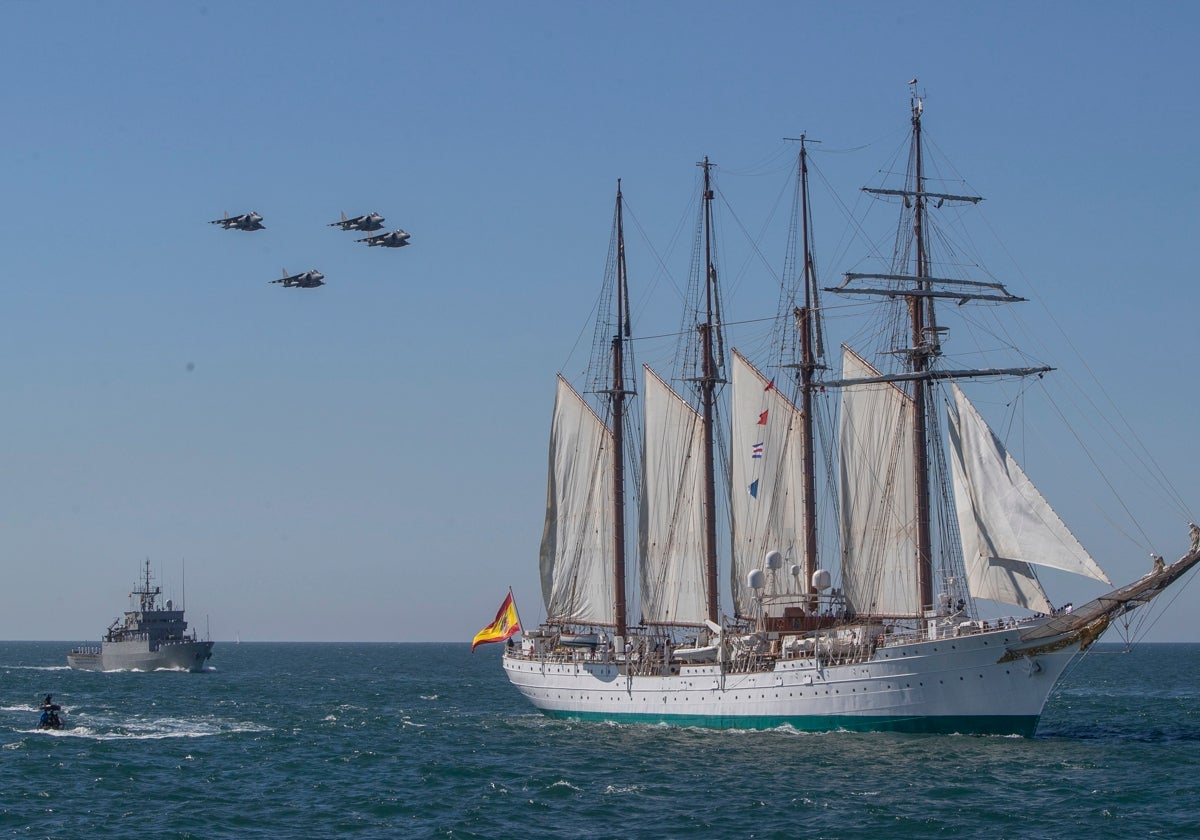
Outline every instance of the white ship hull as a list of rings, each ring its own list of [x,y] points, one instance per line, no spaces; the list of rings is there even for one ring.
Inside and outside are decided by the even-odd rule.
[[[529,657],[514,647],[505,652],[504,667],[509,680],[533,704],[551,718],[656,723],[709,727],[760,729],[787,726],[806,731],[855,730],[1033,735],[1045,702],[1063,671],[1093,637],[1082,640],[1077,632],[1024,644],[1016,628],[881,647],[866,661],[830,665],[814,657],[782,658],[758,669],[736,670],[731,665],[675,663],[659,666],[661,674],[629,673],[626,664],[595,654]]]
[[[153,644],[143,640],[134,641],[103,642],[102,646],[71,651],[67,657],[69,667],[79,670],[104,671],[118,671],[127,670],[149,671],[163,669],[197,672],[203,671],[206,662],[211,656],[213,641],[164,641]]]

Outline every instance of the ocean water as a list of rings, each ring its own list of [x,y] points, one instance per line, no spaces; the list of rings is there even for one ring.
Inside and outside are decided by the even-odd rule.
[[[1116,646],[1098,646],[1069,672],[1051,698],[1035,738],[835,733],[712,731],[639,725],[579,724],[546,720],[524,702],[501,674],[499,645],[470,652],[468,644],[217,644],[209,673],[88,673],[65,669],[66,643],[0,643],[0,836],[49,838],[327,838],[331,837],[394,838],[1095,838],[1200,837],[1200,645],[1141,645],[1124,654]],[[64,706],[65,730],[36,731],[38,701],[47,692]]]

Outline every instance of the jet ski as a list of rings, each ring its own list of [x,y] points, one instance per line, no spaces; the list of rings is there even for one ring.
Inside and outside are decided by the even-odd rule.
[[[41,705],[41,713],[37,727],[39,729],[52,729],[57,730],[62,728],[63,724],[61,718],[58,713],[62,708],[59,704],[53,703],[51,695],[47,695]]]

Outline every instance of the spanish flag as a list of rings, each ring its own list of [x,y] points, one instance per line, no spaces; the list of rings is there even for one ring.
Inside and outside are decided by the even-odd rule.
[[[497,613],[494,621],[476,634],[473,640],[472,647],[472,653],[477,645],[505,641],[521,631],[520,625],[512,593],[510,591]]]

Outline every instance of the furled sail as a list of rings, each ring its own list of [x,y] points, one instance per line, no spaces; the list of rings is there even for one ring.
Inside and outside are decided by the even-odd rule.
[[[703,563],[704,552],[703,427],[700,415],[647,366],[645,370],[643,469],[639,521],[641,611],[643,623],[702,624],[707,617]]]
[[[611,431],[560,374],[558,381],[550,440],[546,520],[541,546],[541,575],[543,596],[549,620],[588,624],[614,624],[613,541],[613,443]]]
[[[753,593],[747,586],[747,574],[754,569],[763,569],[767,551],[779,551],[783,556],[783,568],[766,581],[771,594],[799,593],[807,583],[791,576],[790,567],[801,562],[803,510],[801,411],[743,356],[734,349],[732,381],[732,442],[730,461],[732,491],[730,500],[732,549],[731,584],[737,615],[750,616]]]
[[[919,615],[920,611],[915,558],[917,552],[915,488],[913,482],[913,401],[905,392],[889,382],[846,385],[842,391],[840,430],[841,527],[843,548],[842,579],[848,604],[858,615],[895,616]],[[843,380],[852,380],[878,376],[878,371],[847,347],[843,351]]]
[[[1111,583],[1106,575],[1068,529],[964,395],[957,385],[953,386],[955,411],[949,416],[955,499],[969,584],[973,596],[1047,612],[1051,607],[1029,564],[1042,565]]]

